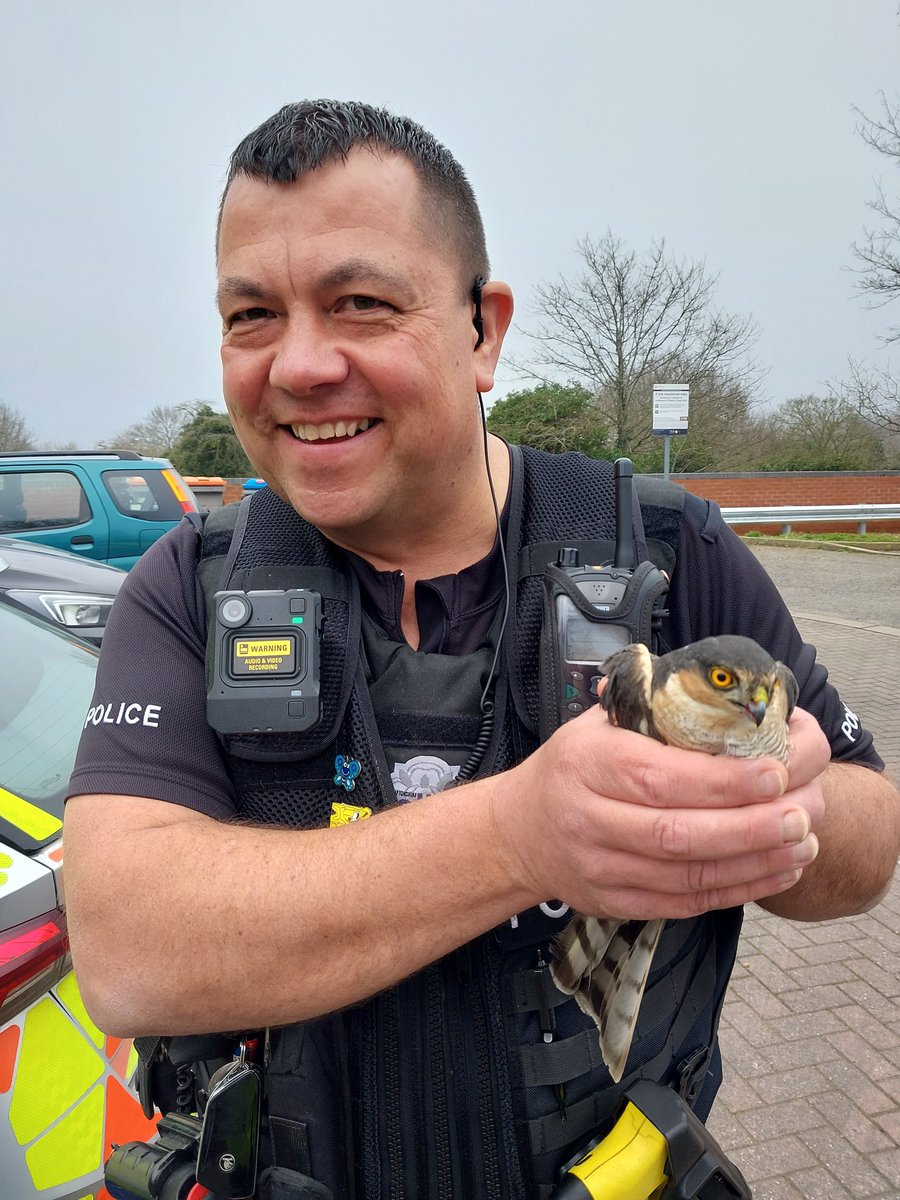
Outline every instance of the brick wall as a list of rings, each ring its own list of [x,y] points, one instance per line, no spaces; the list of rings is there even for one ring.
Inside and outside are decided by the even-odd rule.
[[[878,503],[900,503],[900,471],[879,472],[786,472],[673,474],[671,478],[693,493],[716,501],[723,507],[744,507],[790,505],[812,505]],[[856,527],[851,523],[816,523],[793,526],[797,530],[807,529],[812,531],[851,530]],[[240,499],[243,480],[228,479],[225,485],[224,502],[229,503]],[[900,532],[900,521],[887,522],[867,522],[869,532],[889,531]],[[766,532],[780,532],[780,525],[739,526],[741,533],[753,527]]]
[[[751,507],[789,505],[826,505],[874,503],[900,503],[900,471],[879,472],[785,472],[672,474],[671,478],[693,493],[716,501],[723,507]],[[794,531],[849,531],[855,528],[854,522],[816,522],[793,524]],[[872,532],[900,532],[900,521],[867,521],[867,531]],[[751,528],[766,532],[780,533],[780,524],[753,526],[740,525],[739,532],[745,532]]]

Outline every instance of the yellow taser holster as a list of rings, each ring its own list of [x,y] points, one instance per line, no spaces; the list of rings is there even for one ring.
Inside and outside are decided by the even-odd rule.
[[[561,1183],[552,1194],[552,1200],[752,1200],[751,1192],[739,1170],[727,1158],[722,1149],[685,1102],[673,1089],[643,1079],[625,1092],[626,1105],[612,1130],[566,1166]]]

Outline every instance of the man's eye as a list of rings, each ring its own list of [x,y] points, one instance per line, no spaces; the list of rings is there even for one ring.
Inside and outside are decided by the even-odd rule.
[[[273,311],[262,307],[253,307],[233,313],[226,322],[229,327],[241,323],[250,323],[268,318],[274,315]]]
[[[385,302],[375,297],[363,295],[354,295],[347,298],[343,301],[341,306],[355,312],[364,312],[373,311],[380,308],[391,307]]]

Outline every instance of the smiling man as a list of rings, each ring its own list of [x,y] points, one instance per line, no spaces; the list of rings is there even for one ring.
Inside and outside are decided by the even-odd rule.
[[[475,279],[488,273],[481,237],[464,256],[456,250],[437,198],[428,194],[409,160],[363,144],[286,186],[238,174],[230,183],[222,210],[218,241],[219,303],[224,329],[222,352],[225,398],[236,430],[249,456],[273,489],[328,538],[384,570],[403,570],[406,583],[402,618],[409,643],[417,645],[414,581],[456,572],[489,552],[497,535],[475,390],[487,391],[513,307],[509,288],[499,283],[485,284],[480,301],[489,327],[487,340],[473,353],[472,292]],[[499,443],[493,446],[495,486],[506,491],[509,458]]]
[[[539,742],[540,568],[550,550],[612,537],[611,464],[512,447],[484,433],[479,394],[489,390],[513,308],[509,287],[490,279],[482,225],[473,193],[456,159],[416,123],[361,104],[324,101],[288,105],[242,142],[233,156],[220,214],[217,249],[224,391],[233,426],[267,488],[203,529],[188,521],[153,547],[130,575],[107,627],[94,705],[157,705],[155,725],[87,725],[66,814],[66,880],[73,951],[88,1009],[106,1031],[166,1038],[148,1073],[155,1101],[171,1101],[166,1064],[175,1060],[201,1090],[222,1039],[189,1036],[241,1030],[258,1041],[266,1079],[258,1190],[259,1200],[546,1197],[567,1158],[610,1124],[628,1084],[645,1075],[679,1088],[705,1117],[721,1079],[714,1031],[737,946],[742,904],[754,901],[791,918],[815,919],[865,910],[884,893],[900,846],[900,805],[867,732],[843,733],[844,708],[767,577],[706,503],[668,493],[643,511],[648,545],[666,541],[675,558],[662,641],[667,649],[721,633],[750,635],[792,668],[800,687],[789,761],[720,759],[670,747],[612,725],[596,706]],[[218,589],[241,593],[303,589],[321,594],[322,628],[305,627],[322,653],[318,720],[272,731],[250,717],[219,733],[207,721],[207,681],[214,678]],[[551,944],[572,910],[619,919],[667,918],[623,1080],[615,1085],[598,1054],[594,1024],[551,982]]]

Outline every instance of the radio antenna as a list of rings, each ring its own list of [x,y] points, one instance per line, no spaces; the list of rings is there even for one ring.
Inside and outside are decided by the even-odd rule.
[[[614,464],[615,506],[615,546],[613,567],[634,570],[637,565],[637,559],[634,535],[633,510],[633,464],[628,458],[618,458]]]

